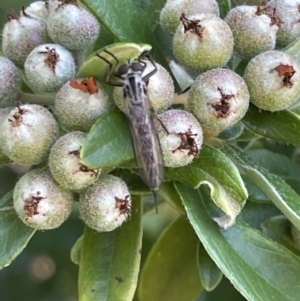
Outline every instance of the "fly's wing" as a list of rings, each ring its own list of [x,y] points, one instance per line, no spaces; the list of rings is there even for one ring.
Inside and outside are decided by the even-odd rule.
[[[134,148],[136,162],[140,176],[153,192],[159,188],[164,176],[164,169],[161,149],[158,137],[154,123],[154,116],[152,108],[151,109],[147,95],[145,93],[143,101],[137,106],[128,105],[130,116],[129,120],[131,132],[133,148]]]

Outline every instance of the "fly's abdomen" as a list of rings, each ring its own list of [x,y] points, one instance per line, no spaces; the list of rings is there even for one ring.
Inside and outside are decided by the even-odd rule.
[[[136,161],[139,173],[144,182],[148,185],[150,189],[156,191],[161,183],[163,179],[163,165],[161,151],[160,146],[154,124],[149,112],[144,107],[145,101],[141,105],[130,107],[131,114],[130,120],[133,146],[134,148]]]

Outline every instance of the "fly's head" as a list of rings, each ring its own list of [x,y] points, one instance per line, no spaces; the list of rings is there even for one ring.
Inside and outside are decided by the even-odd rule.
[[[133,60],[135,61],[129,62],[126,64],[121,65],[118,69],[117,74],[125,81],[129,74],[136,74],[140,76],[142,76],[142,74],[146,66],[137,60]]]

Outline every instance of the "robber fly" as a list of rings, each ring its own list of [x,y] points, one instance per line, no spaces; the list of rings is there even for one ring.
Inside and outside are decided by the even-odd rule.
[[[147,51],[143,53],[136,59],[122,65],[117,69],[119,61],[115,55],[107,50],[103,50],[114,59],[115,63],[113,64],[103,57],[98,54],[96,55],[109,65],[109,71],[106,76],[106,83],[113,86],[123,87],[123,95],[127,108],[133,146],[138,170],[141,177],[153,193],[157,212],[157,202],[156,197],[157,191],[163,179],[164,170],[163,169],[163,162],[161,149],[154,122],[154,112],[147,95],[147,83],[151,77],[156,73],[157,69],[155,63]],[[143,77],[143,73],[147,65],[141,58],[145,57],[150,61],[154,69]],[[112,81],[111,78],[112,75],[122,80],[120,81]]]

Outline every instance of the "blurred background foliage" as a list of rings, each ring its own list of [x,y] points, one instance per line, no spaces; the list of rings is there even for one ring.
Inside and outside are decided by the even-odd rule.
[[[58,229],[44,232],[40,231],[35,234],[23,252],[15,259],[11,265],[0,271],[0,301],[77,301],[77,279],[78,267],[70,260],[70,252],[73,245],[83,232],[83,223],[78,217],[76,208],[70,218]],[[169,214],[170,210],[164,210],[161,207],[159,217],[152,212],[146,215],[144,221],[144,231],[142,261],[145,259],[153,243],[161,232],[175,217],[175,215]],[[245,300],[233,287],[228,280],[224,279],[217,289],[210,293],[206,292],[200,296],[196,301],[222,301],[226,295],[226,300],[237,301]],[[12,189],[20,176],[26,171],[19,166],[2,166],[0,169],[0,198]],[[2,0],[0,3],[0,28],[1,32],[7,20],[6,15],[12,11],[19,13],[21,7],[29,5],[32,1],[26,0]]]

